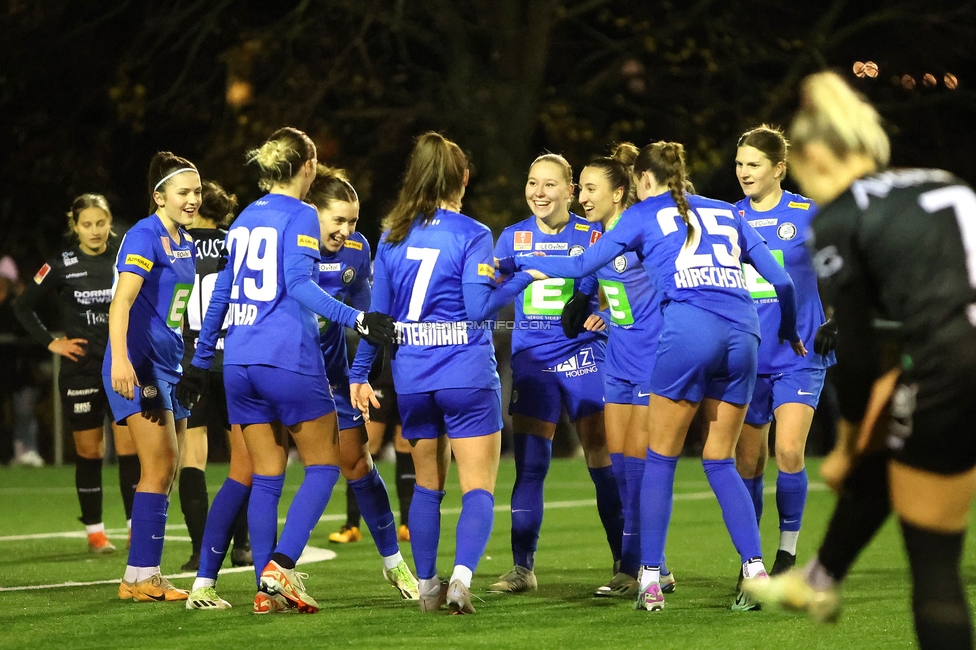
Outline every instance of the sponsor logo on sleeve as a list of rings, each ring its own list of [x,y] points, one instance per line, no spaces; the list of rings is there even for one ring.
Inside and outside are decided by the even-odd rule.
[[[569,256],[577,256],[583,254],[584,250],[585,250],[583,246],[577,244],[572,246],[569,250],[568,253]]]
[[[811,204],[808,202],[802,202],[790,201],[787,207],[796,209],[809,210]]]
[[[516,231],[514,234],[514,242],[513,249],[516,251],[527,251],[532,250],[532,244],[533,236],[531,231]]]
[[[494,277],[494,267],[489,264],[484,264],[478,263],[478,275],[488,277]]]
[[[125,265],[136,266],[148,272],[153,268],[153,262],[137,254],[127,254],[125,261]]]
[[[41,284],[46,277],[50,273],[51,269],[49,264],[45,263],[34,276],[34,280],[36,284]]]
[[[351,240],[347,239],[344,243],[344,247],[349,248],[356,250],[363,250],[363,246],[361,242]]]
[[[297,246],[304,247],[319,251],[319,242],[316,238],[309,236],[299,234],[297,240]]]
[[[590,244],[591,246],[598,241],[601,236],[602,236],[602,232],[595,230],[591,232],[590,239]]]
[[[575,224],[575,230],[584,232],[589,231],[590,227],[589,225],[581,224]]]

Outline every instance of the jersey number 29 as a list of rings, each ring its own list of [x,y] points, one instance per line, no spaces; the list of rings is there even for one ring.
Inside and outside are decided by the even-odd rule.
[[[272,227],[262,226],[256,227],[252,230],[242,226],[231,230],[227,237],[228,253],[234,261],[234,277],[231,293],[231,300],[239,300],[241,287],[247,300],[258,302],[268,302],[273,300],[277,294],[278,244],[278,231]],[[242,266],[246,266],[250,273],[239,284],[238,277]],[[260,284],[255,277],[248,276],[259,273]]]

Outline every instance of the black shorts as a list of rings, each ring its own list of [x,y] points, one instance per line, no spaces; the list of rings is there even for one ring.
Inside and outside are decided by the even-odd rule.
[[[226,431],[230,429],[225,388],[222,372],[213,372],[209,373],[208,389],[191,411],[190,415],[187,419],[187,428],[207,427],[209,431]]]
[[[896,387],[891,401],[887,443],[893,459],[916,469],[947,475],[964,472],[976,466],[976,366],[961,367],[947,362],[938,372],[922,377],[906,374]]]
[[[371,384],[377,399],[380,403],[380,407],[376,408],[370,405],[370,420],[376,422],[388,425],[401,425],[401,420],[398,408],[397,395],[393,383],[391,366],[387,361],[378,377]]]
[[[111,417],[101,375],[60,375],[59,380],[63,410],[72,431],[80,431],[103,428],[106,414]]]

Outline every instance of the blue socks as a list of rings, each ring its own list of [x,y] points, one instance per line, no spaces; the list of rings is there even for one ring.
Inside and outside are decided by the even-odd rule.
[[[736,550],[740,554],[743,563],[753,558],[762,556],[759,530],[751,497],[735,467],[735,461],[731,459],[702,461],[707,479],[718,500],[726,526]]]
[[[494,512],[494,498],[492,494],[482,489],[474,489],[462,495],[462,508],[456,530],[456,544],[455,565],[465,566],[474,573],[485,550],[493,528]]]
[[[216,579],[231,541],[238,516],[248,499],[251,488],[232,479],[227,478],[211,503],[202,540],[202,546],[200,556],[200,566],[196,577]]]
[[[668,529],[672,512],[674,480],[679,456],[663,456],[648,449],[646,459],[640,494],[640,528],[641,564],[645,566],[662,566]]]
[[[516,478],[513,490],[511,504],[512,523],[511,538],[514,564],[532,570],[534,565],[534,558],[542,523],[544,506],[543,499],[544,482],[550,466],[552,442],[541,436],[516,433],[513,438],[516,469]]]
[[[623,453],[610,453],[611,467],[616,482],[621,503],[625,509],[626,507],[628,491],[626,480],[626,462]]]
[[[294,562],[298,560],[308,542],[312,530],[318,522],[328,504],[334,487],[340,475],[339,467],[335,465],[311,465],[305,467],[305,476],[290,506],[278,545],[275,550],[275,554],[281,554],[289,558]]]
[[[349,481],[348,485],[353,491],[362,516],[369,528],[381,556],[386,557],[396,554],[399,550],[393,514],[391,508],[388,493],[384,482],[375,467],[367,475],[359,479]]]
[[[598,512],[607,536],[607,540],[611,550],[614,562],[620,561],[624,525],[623,508],[612,466],[601,468],[587,468],[595,486]]]
[[[780,530],[796,532],[800,530],[808,489],[808,478],[805,468],[796,473],[787,473],[779,470],[776,485],[776,500],[780,523]]]
[[[285,474],[271,476],[252,474],[253,483],[248,508],[248,521],[255,572],[258,580],[265,567],[270,561],[275,549],[277,537],[278,506],[285,479]]]
[[[764,487],[764,477],[761,475],[752,479],[741,478],[753,503],[756,514],[757,525],[761,521],[764,505],[764,497],[763,493]]]
[[[625,457],[623,461],[625,466],[625,480],[626,498],[624,502],[624,518],[625,522],[622,540],[622,547],[620,571],[636,578],[641,564],[641,540],[640,529],[641,515],[640,510],[642,482],[645,470],[646,460],[641,458]]]
[[[440,506],[445,494],[443,491],[434,491],[415,485],[409,513],[411,544],[418,579],[427,580],[435,578],[437,574],[436,563],[440,530]],[[460,548],[460,532],[457,544]]]
[[[143,492],[136,492],[133,501],[132,524],[132,538],[127,565],[135,567],[156,567],[160,565],[163,548],[168,507],[168,495]]]

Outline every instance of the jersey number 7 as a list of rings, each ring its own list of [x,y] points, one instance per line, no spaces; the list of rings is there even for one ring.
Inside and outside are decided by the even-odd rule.
[[[420,261],[420,265],[415,278],[408,309],[406,320],[416,322],[420,320],[424,303],[436,261],[440,253],[439,249],[412,247],[407,247],[406,254],[406,259]]]

